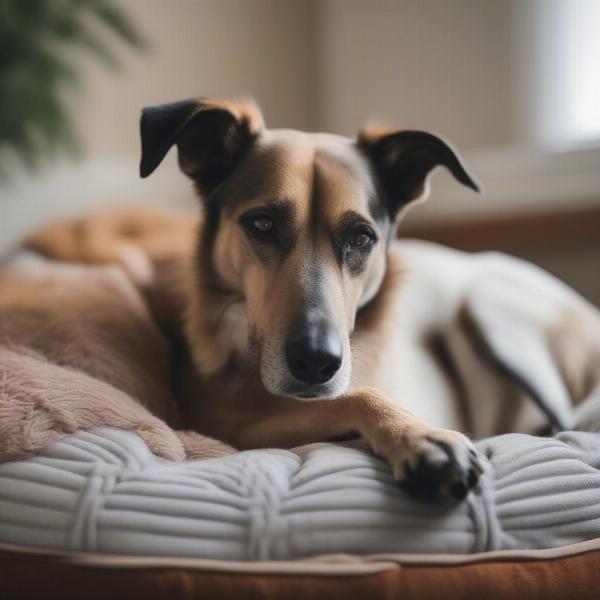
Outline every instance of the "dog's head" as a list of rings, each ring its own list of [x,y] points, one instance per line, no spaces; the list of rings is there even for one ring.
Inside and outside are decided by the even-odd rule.
[[[451,147],[435,135],[419,131],[362,131],[356,140],[327,134],[265,129],[259,109],[252,102],[230,102],[199,99],[144,109],[141,122],[142,152],[140,172],[143,178],[153,172],[173,145],[177,145],[181,170],[194,180],[205,207],[199,256],[195,268],[204,272],[198,283],[220,299],[219,312],[211,326],[225,331],[225,335],[198,343],[223,345],[227,348],[203,348],[197,361],[205,371],[214,372],[235,352],[256,363],[264,386],[273,393],[301,398],[333,397],[344,392],[349,385],[351,369],[350,339],[358,311],[376,296],[386,271],[386,251],[400,214],[410,204],[426,195],[426,177],[435,166],[444,165],[463,185],[478,189]],[[201,303],[192,310],[210,311]]]

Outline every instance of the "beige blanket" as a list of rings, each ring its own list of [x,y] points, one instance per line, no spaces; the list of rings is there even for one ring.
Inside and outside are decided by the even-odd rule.
[[[21,254],[0,266],[0,462],[26,457],[67,433],[108,425],[137,432],[157,455],[177,460],[221,455],[233,451],[230,447],[193,432],[177,430],[178,422],[176,403],[169,384],[169,344],[144,295],[119,266],[79,266],[49,261],[32,254]]]

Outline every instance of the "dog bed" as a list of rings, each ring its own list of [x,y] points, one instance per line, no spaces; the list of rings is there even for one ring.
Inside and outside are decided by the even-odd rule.
[[[345,597],[405,591],[423,597],[436,597],[436,585],[447,586],[446,598],[488,593],[494,598],[516,597],[525,590],[548,597],[593,597],[592,588],[600,563],[600,510],[600,398],[591,399],[580,409],[577,431],[562,432],[552,438],[512,434],[487,439],[478,444],[487,461],[479,489],[455,507],[438,507],[412,501],[395,486],[384,462],[353,445],[315,444],[291,450],[259,450],[195,462],[173,462],[154,456],[137,434],[109,428],[71,434],[52,444],[31,459],[0,465],[0,582],[4,590],[21,581],[12,598],[62,576],[67,580],[87,574],[87,582],[103,580],[116,595],[147,588],[149,597],[192,596],[203,592],[212,597],[280,597],[324,597],[345,590]],[[580,593],[557,580],[558,576],[581,587]],[[97,597],[92,584],[86,597]]]
[[[600,434],[588,432],[564,432],[551,439],[512,434],[489,439],[479,445],[489,461],[479,490],[454,508],[438,507],[410,500],[395,485],[385,463],[358,449],[330,444],[316,444],[289,451],[273,449],[249,451],[227,457],[194,462],[169,462],[152,454],[138,435],[106,427],[92,432],[78,432],[50,445],[33,459],[0,465],[0,542],[56,549],[112,554],[154,555],[232,560],[287,560],[328,553],[468,553],[512,549],[550,548],[594,538],[600,533]]]

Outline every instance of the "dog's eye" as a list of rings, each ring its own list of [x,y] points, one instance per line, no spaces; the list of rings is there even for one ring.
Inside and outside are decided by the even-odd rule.
[[[357,248],[360,248],[365,246],[369,243],[371,239],[369,235],[365,233],[358,233],[353,236],[350,241],[350,245]]]
[[[354,231],[351,236],[348,242],[351,248],[359,249],[363,249],[367,247],[375,241],[375,236],[371,229],[365,227],[361,227]]]
[[[266,216],[256,216],[251,221],[252,227],[257,231],[263,234],[267,234],[273,231],[274,223],[270,217]]]

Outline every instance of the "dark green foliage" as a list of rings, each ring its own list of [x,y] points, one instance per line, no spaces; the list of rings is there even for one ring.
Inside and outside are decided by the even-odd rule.
[[[41,159],[58,150],[76,152],[78,144],[64,102],[65,91],[78,86],[80,80],[76,57],[83,50],[113,69],[118,66],[111,47],[114,37],[135,48],[143,48],[144,41],[123,11],[111,0],[0,0],[0,179],[8,175],[9,166],[15,159],[30,168],[36,167]]]

